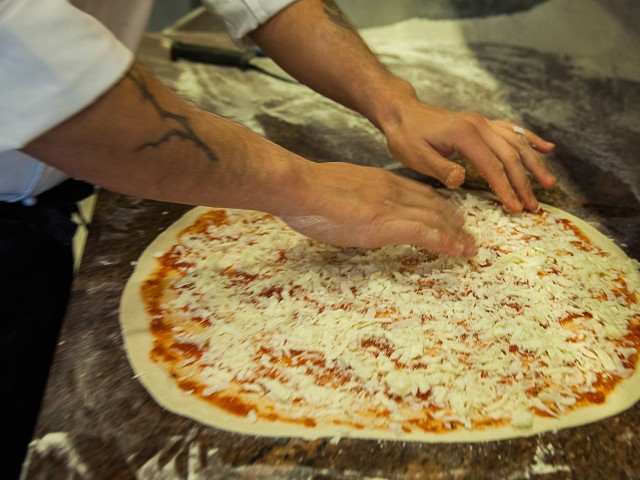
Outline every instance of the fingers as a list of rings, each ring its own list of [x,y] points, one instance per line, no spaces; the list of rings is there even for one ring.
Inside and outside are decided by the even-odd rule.
[[[427,164],[418,163],[419,172],[436,178],[448,188],[457,188],[461,186],[465,178],[465,172],[463,167],[444,158],[429,146],[425,146],[425,156],[427,159]]]
[[[486,142],[497,157],[496,161],[501,161],[504,172],[512,189],[517,198],[515,203],[510,195],[511,204],[504,202],[511,211],[521,211],[523,205],[526,210],[533,211],[537,211],[538,207],[538,203],[532,190],[531,185],[525,167],[525,159],[527,155],[527,151],[534,156],[538,156],[530,149],[524,150],[522,145],[514,145],[506,140],[501,136],[490,130],[484,133],[484,138]],[[496,172],[489,171],[485,173],[487,180],[496,175]],[[523,139],[522,135],[517,135]],[[499,168],[494,167],[499,171]]]
[[[421,222],[456,236],[462,233],[465,219],[461,209],[445,199],[429,186],[391,174],[390,179],[397,187],[390,191],[383,202],[384,210],[383,214],[403,219]]]
[[[337,163],[311,164],[313,182],[309,183],[301,204],[288,207],[290,213],[278,215],[293,228],[306,236],[335,245],[372,248],[393,244],[397,245],[406,244],[417,246],[446,256],[473,256],[477,250],[474,238],[464,230],[464,216],[460,209],[445,199],[428,186],[393,174],[381,169]]]
[[[519,154],[524,165],[545,188],[550,188],[554,186],[556,182],[555,177],[549,172],[540,156],[537,152],[550,153],[555,147],[554,143],[548,142],[532,132],[519,126],[515,126],[507,122],[496,122],[500,129],[501,134]]]
[[[519,212],[524,208],[530,211],[536,211],[539,205],[533,192],[527,171],[531,173],[544,187],[549,188],[555,184],[555,179],[546,168],[540,156],[531,144],[539,145],[538,150],[549,151],[553,149],[553,144],[525,129],[507,122],[491,121],[483,119],[473,124],[477,131],[477,135],[469,134],[467,141],[462,143],[461,153],[471,160],[485,177],[501,200],[510,211]],[[482,147],[484,142],[487,148]]]
[[[545,140],[536,134],[524,128],[505,121],[495,121],[494,123],[502,127],[503,128],[522,135],[526,140],[530,147],[541,153],[550,153],[555,148],[555,144],[552,143]]]
[[[445,224],[433,218],[412,218],[404,212],[398,212],[394,215],[382,216],[365,227],[356,225],[336,223],[335,219],[318,216],[281,217],[293,229],[316,240],[342,246],[351,246],[365,248],[376,248],[388,245],[413,245],[435,253],[451,257],[473,257],[477,252],[477,246],[474,237],[463,230],[461,225],[457,227]]]
[[[378,210],[374,218],[365,229],[360,240],[361,246],[370,248],[390,244],[411,244],[447,256],[472,256],[476,254],[477,248],[474,237],[464,230],[464,215],[459,209],[439,195],[431,188],[416,182],[392,176],[392,180],[397,186],[395,199],[389,194],[383,202],[383,208]]]
[[[444,217],[451,219],[451,221],[461,225],[464,223],[464,217],[460,209],[448,201],[428,186],[408,179],[401,179],[404,185],[398,192],[396,200],[385,200],[385,205],[388,209],[400,205],[407,208],[416,208],[425,210],[435,212]]]
[[[406,209],[373,224],[363,240],[363,246],[374,247],[389,244],[411,244],[446,256],[455,257],[463,256],[470,257],[477,253],[477,248],[474,237],[464,230],[462,216],[449,217],[423,209]]]
[[[520,189],[530,188],[519,172],[517,164],[518,160],[515,156],[511,156],[507,159],[508,153],[504,151],[502,158],[495,154],[488,144],[480,135],[470,135],[460,144],[459,151],[471,161],[485,178],[493,190],[507,209],[513,212],[519,212],[523,210],[523,205],[514,189],[511,179],[515,181]]]
[[[525,210],[535,211],[539,208],[531,184],[529,173],[545,188],[553,188],[556,180],[544,165],[541,155],[552,152],[554,145],[528,130],[509,122],[489,120],[481,115],[448,111],[422,104],[411,104],[400,123],[395,123],[383,129],[387,137],[389,148],[395,157],[410,168],[438,179],[449,188],[457,188],[464,180],[464,168],[444,158],[455,151],[465,156],[481,173],[507,209],[513,212]]]
[[[465,178],[465,172],[463,167],[443,157],[428,144],[421,142],[417,147],[412,148],[408,142],[402,144],[397,148],[393,148],[390,144],[390,148],[394,156],[403,163],[410,166],[418,172],[436,179],[442,183],[448,188],[457,188],[461,186]]]

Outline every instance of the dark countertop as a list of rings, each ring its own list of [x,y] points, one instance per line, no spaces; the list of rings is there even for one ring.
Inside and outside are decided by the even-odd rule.
[[[426,444],[397,441],[267,438],[239,435],[208,427],[169,412],[158,406],[135,378],[125,354],[118,319],[119,298],[133,266],[146,245],[190,207],[126,197],[103,191],[99,196],[82,264],[74,285],[71,304],[65,320],[39,421],[24,469],[24,479],[59,478],[320,479],[519,478],[640,478],[640,409],[638,405],[614,417],[585,426],[518,439],[484,443]],[[592,221],[621,244],[629,255],[640,260],[640,209],[637,147],[640,143],[640,81],[633,79],[586,74],[571,58],[522,46],[471,43],[466,50],[444,47],[425,53],[422,62],[389,59],[391,69],[415,80],[419,94],[444,107],[477,111],[493,117],[525,112],[518,120],[558,144],[548,162],[561,181],[553,192],[540,192],[540,199]],[[333,159],[338,151],[342,160],[385,167],[403,174],[416,176],[394,164],[378,135],[353,115],[312,94],[302,93],[305,87],[283,85],[258,73],[169,61],[160,40],[173,34],[147,36],[139,58],[165,81],[204,106],[248,123],[277,143],[317,161]],[[497,80],[491,89],[465,75],[453,78],[441,63],[467,62],[469,53]],[[193,34],[188,39],[228,45],[222,34]],[[487,188],[472,171],[466,185],[472,188]],[[429,76],[429,82],[421,82],[421,75]]]

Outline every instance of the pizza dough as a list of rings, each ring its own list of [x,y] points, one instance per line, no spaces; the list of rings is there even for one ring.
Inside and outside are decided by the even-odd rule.
[[[634,369],[640,343],[640,279],[637,262],[629,259],[614,243],[587,223],[558,209],[543,204],[543,214],[506,215],[497,203],[483,195],[453,195],[468,212],[467,227],[479,238],[480,250],[475,259],[445,259],[408,246],[392,246],[374,250],[343,249],[316,243],[291,231],[277,219],[262,213],[195,208],[164,232],[145,250],[126,286],[121,302],[121,324],[127,354],[138,378],[158,403],[171,411],[215,427],[246,434],[311,438],[345,436],[439,442],[483,441],[516,437],[593,422],[626,410],[640,398],[640,372]],[[171,324],[178,348],[159,348],[149,309],[149,281],[159,272],[159,259],[179,243],[186,259],[191,248],[202,247],[186,268],[182,296],[166,298],[173,322],[186,309],[201,323],[194,333]],[[184,372],[202,360],[199,351],[218,352],[213,364],[194,368],[193,378],[172,378],[168,371]],[[206,213],[226,220],[201,238],[193,227]],[[226,401],[226,411],[206,399],[222,392],[237,392],[238,403]],[[162,360],[174,352],[183,362],[172,367]],[[604,282],[608,289],[583,293]],[[197,356],[184,346],[198,345]],[[316,314],[304,317],[307,307]],[[205,340],[198,334],[216,334]]]

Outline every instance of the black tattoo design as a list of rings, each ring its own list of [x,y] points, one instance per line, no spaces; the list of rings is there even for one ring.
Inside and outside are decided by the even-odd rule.
[[[346,16],[335,3],[333,0],[321,0],[324,5],[323,10],[329,19],[335,24],[346,29],[353,30],[352,24]]]
[[[169,131],[157,140],[144,143],[134,150],[138,152],[147,148],[158,148],[165,143],[176,137],[190,142],[203,152],[210,161],[217,161],[218,157],[208,144],[201,139],[192,128],[187,117],[168,111],[161,106],[156,98],[149,89],[142,75],[137,69],[133,68],[126,75],[137,87],[143,99],[149,102],[161,118],[173,120],[178,123],[181,128],[175,128]]]

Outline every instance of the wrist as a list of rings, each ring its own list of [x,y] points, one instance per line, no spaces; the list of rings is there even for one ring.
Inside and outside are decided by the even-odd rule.
[[[378,89],[375,95],[371,95],[371,100],[363,113],[366,118],[381,131],[385,133],[391,128],[398,125],[402,121],[403,113],[407,106],[418,101],[416,93],[411,84],[405,80],[397,77],[394,77]]]
[[[298,208],[304,208],[302,204],[305,194],[309,187],[307,184],[311,162],[263,138],[254,138],[248,149],[242,152],[243,171],[237,182],[239,197],[238,204],[234,207],[262,211],[278,216],[293,215]]]

